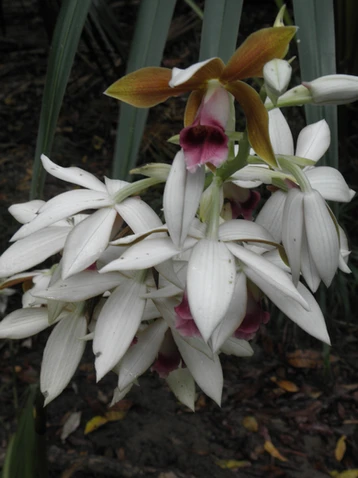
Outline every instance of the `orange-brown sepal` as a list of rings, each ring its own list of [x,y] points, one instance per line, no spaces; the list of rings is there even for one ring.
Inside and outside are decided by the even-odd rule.
[[[287,52],[288,45],[296,32],[297,28],[293,26],[287,27],[272,27],[259,30],[249,36],[246,40],[236,51],[230,59],[220,78],[221,83],[228,83],[237,80],[253,77],[262,77],[262,73],[263,67],[266,63],[275,58],[283,58]]]
[[[272,147],[269,135],[269,129],[268,125],[269,119],[267,111],[258,93],[250,86],[240,81],[236,81],[227,85],[226,88],[236,99],[242,108],[246,117],[248,136],[251,146],[262,159],[272,167],[277,167],[276,159]]]
[[[105,94],[125,102],[133,106],[146,108],[157,105],[172,96],[176,96],[183,91],[180,87],[174,90],[168,85],[171,78],[172,70],[160,67],[146,67],[133,72],[121,78],[111,85],[105,92]]]
[[[202,90],[196,90],[191,93],[186,104],[186,106],[184,116],[184,127],[190,126],[193,123],[196,116],[198,110],[202,102],[203,98],[205,94],[205,89],[200,89]]]

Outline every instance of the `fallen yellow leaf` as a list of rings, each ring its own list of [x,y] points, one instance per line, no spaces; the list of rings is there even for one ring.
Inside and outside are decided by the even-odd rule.
[[[84,433],[85,435],[90,433],[102,426],[109,421],[108,420],[105,416],[95,416],[87,422],[85,428]]]
[[[346,441],[346,436],[344,435],[338,439],[335,450],[335,456],[336,460],[340,462],[343,458],[346,451],[346,444],[345,439]]]
[[[121,420],[126,416],[126,412],[125,410],[121,410],[115,411],[112,410],[105,413],[105,418],[106,416],[107,421],[117,421]]]
[[[251,466],[251,463],[250,462],[245,460],[241,461],[230,459],[232,460],[219,460],[215,462],[218,466],[224,469],[233,469],[246,467]]]
[[[273,457],[279,459],[279,460],[284,462],[289,461],[283,456],[282,456],[275,446],[273,444],[271,441],[266,440],[264,444],[264,449]]]
[[[330,472],[330,475],[335,478],[358,478],[358,469],[350,469],[352,470],[348,470],[341,472],[334,471]]]
[[[253,432],[257,432],[258,430],[258,423],[255,417],[253,416],[247,416],[243,418],[242,424],[246,430]]]

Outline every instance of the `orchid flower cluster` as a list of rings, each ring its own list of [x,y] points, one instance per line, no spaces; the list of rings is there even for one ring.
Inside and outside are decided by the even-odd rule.
[[[150,164],[137,169],[145,178],[132,183],[105,178],[104,183],[78,167],[63,168],[42,154],[42,165],[51,176],[78,186],[47,201],[35,200],[10,206],[9,211],[22,226],[11,239],[13,243],[0,257],[0,275],[3,289],[23,282],[22,308],[12,312],[0,322],[0,338],[23,339],[53,326],[44,351],[40,381],[46,404],[59,395],[69,383],[79,363],[87,342],[92,341],[97,381],[112,370],[119,376],[112,403],[121,400],[147,369],[163,378],[178,399],[194,411],[196,384],[218,404],[221,400],[223,381],[220,353],[244,357],[254,354],[250,343],[261,326],[269,321],[268,299],[305,331],[325,343],[330,343],[323,315],[313,295],[322,280],[328,288],[338,268],[349,274],[347,238],[326,201],[350,202],[354,194],[337,169],[315,165],[330,145],[330,130],[325,120],[306,126],[299,134],[295,149],[291,130],[279,107],[300,104],[340,104],[358,99],[358,78],[342,75],[323,77],[286,91],[291,78],[291,63],[283,59],[296,29],[279,23],[250,35],[225,65],[219,58],[212,58],[184,69],[144,68],[119,79],[105,93],[137,107],[152,107],[171,97],[191,91],[185,110],[184,127],[171,141],[180,145],[172,164]],[[164,183],[162,218],[138,196],[142,191],[158,183]],[[246,131],[235,132],[235,100],[246,116]],[[261,185],[266,185],[271,195],[257,215]],[[264,78],[260,93],[243,81],[249,77]],[[52,255],[60,259],[51,268],[37,268]]]

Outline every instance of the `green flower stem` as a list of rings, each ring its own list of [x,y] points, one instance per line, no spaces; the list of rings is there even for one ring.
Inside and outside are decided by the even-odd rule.
[[[211,203],[211,208],[207,231],[207,237],[214,240],[218,240],[218,232],[220,212],[221,212],[220,207],[220,190],[223,183],[222,179],[218,176],[213,176],[213,185]]]
[[[114,202],[118,204],[128,197],[133,195],[138,194],[143,190],[156,184],[163,182],[163,179],[151,178],[145,178],[147,179],[140,180],[130,184],[119,191],[113,198]]]
[[[231,176],[237,171],[241,169],[247,165],[247,160],[249,156],[250,148],[250,144],[248,140],[247,132],[245,132],[239,144],[239,153],[235,158],[230,161],[225,162],[217,171],[217,176],[221,178],[222,182],[223,182]]]
[[[300,167],[289,160],[282,156],[278,159],[280,165],[285,169],[290,172],[297,182],[303,192],[308,192],[312,191],[312,188],[307,177],[305,175]]]

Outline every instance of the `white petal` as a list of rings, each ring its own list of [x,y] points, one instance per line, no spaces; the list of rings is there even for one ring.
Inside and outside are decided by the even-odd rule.
[[[120,362],[119,368],[118,387],[121,391],[127,387],[150,367],[154,361],[157,355],[168,326],[163,319],[159,319],[147,327],[144,331],[137,334],[138,343],[132,344]]]
[[[46,405],[59,395],[67,386],[76,370],[84,351],[86,342],[80,339],[86,333],[87,325],[85,316],[69,316],[63,319],[56,325],[47,341],[42,362],[40,380],[40,388],[45,398],[44,404]]]
[[[120,286],[110,295],[101,311],[97,321],[93,343],[93,351],[96,357],[95,364],[98,381],[117,364],[126,352],[133,339],[141,321],[145,306],[145,300],[141,298],[145,291],[145,285],[137,282],[129,280]]]
[[[286,198],[286,193],[281,191],[277,191],[271,195],[271,196],[266,202],[256,218],[255,222],[263,227],[272,235],[276,242],[280,243],[282,235],[282,219],[284,206]]]
[[[80,168],[76,167],[69,167],[65,168],[58,165],[53,162],[46,156],[42,153],[41,159],[44,169],[51,175],[59,179],[90,189],[97,191],[106,192],[106,188],[104,184],[100,181],[92,174]]]
[[[262,226],[253,222],[242,219],[235,219],[233,220],[225,221],[219,228],[219,239],[223,241],[244,241],[249,242],[262,241],[275,242],[271,234]],[[265,247],[265,244],[260,244],[260,246]]]
[[[71,227],[62,227],[52,226],[40,231],[38,231],[12,244],[0,257],[0,277],[7,277],[40,264],[49,257],[57,253],[63,249],[67,236],[71,230]]]
[[[177,333],[173,330],[173,337],[175,341],[183,360],[196,382],[206,395],[213,399],[216,403],[220,405],[223,385],[223,379],[222,370],[219,358],[215,353],[212,359],[197,349],[192,347]]]
[[[105,186],[109,196],[113,197],[114,196],[122,189],[130,184],[126,181],[118,180],[113,180],[106,177],[105,178]]]
[[[303,193],[299,190],[294,188],[288,192],[284,208],[283,216],[282,237],[282,241],[288,258],[292,273],[292,277],[293,283],[297,286],[300,277],[301,259],[301,252],[303,229]]]
[[[16,310],[6,316],[0,323],[0,338],[17,339],[21,339],[29,337],[38,333],[45,329],[49,326],[47,311],[47,309],[42,307],[34,307],[32,308],[24,308]]]
[[[207,341],[226,313],[230,304],[235,285],[236,272],[235,259],[223,243],[213,240],[203,239],[197,243],[192,252],[188,265],[187,281],[188,299],[192,315],[199,330],[205,341]]]
[[[291,272],[291,270],[283,260],[280,254],[278,249],[274,249],[274,250],[266,252],[263,255],[264,258],[268,260],[275,265],[286,272]]]
[[[187,171],[184,159],[184,154],[181,149],[175,157],[168,177],[164,191],[163,200],[164,214],[171,238],[176,246],[179,248],[184,241],[188,233],[189,228],[194,218],[198,208],[201,195],[204,186],[205,174],[205,168],[198,168],[194,174]]]
[[[158,233],[166,233],[168,229],[167,226],[163,225],[161,227],[157,228],[151,229],[145,232],[134,234],[130,234],[128,235],[112,241],[109,243],[112,245],[122,245],[120,246],[129,245],[133,245],[131,244],[140,241],[138,240],[143,240],[150,236],[156,237],[167,237],[167,234],[163,235],[164,234],[157,234]],[[152,234],[156,234],[155,236]]]
[[[328,210],[325,202],[321,195],[317,191],[313,190],[312,192],[304,194],[304,218],[308,244],[310,252],[317,268],[319,275],[328,288],[338,268],[339,254],[339,241],[337,231],[334,223]]]
[[[64,279],[85,269],[91,265],[97,260],[108,245],[110,238],[113,226],[117,213],[115,209],[109,208],[104,208],[97,211],[73,228],[67,238],[63,254],[62,265],[62,278]]]
[[[133,385],[133,383],[126,388],[122,391],[119,390],[118,387],[115,388],[112,400],[110,404],[110,408],[111,407],[124,398],[131,389]]]
[[[152,300],[148,299],[147,298],[142,320],[143,321],[148,321],[161,317],[161,313],[160,313]]]
[[[184,283],[175,271],[174,268],[173,261],[169,259],[170,260],[168,260],[156,265],[155,267],[159,274],[165,278],[165,279],[183,290],[184,288]]]
[[[171,390],[179,401],[193,411],[195,411],[195,383],[193,377],[190,372],[187,368],[178,368],[170,373],[166,379],[167,382]]]
[[[311,255],[308,245],[307,240],[306,231],[305,226],[303,230],[301,253],[301,271],[304,278],[309,287],[312,292],[316,292],[319,286],[321,279],[314,261]]]
[[[248,267],[244,267],[245,274],[276,304],[275,300],[270,296],[271,290],[276,291],[274,295],[278,295],[283,298],[291,298],[307,309],[308,305],[298,292],[289,277],[280,269],[263,257],[252,252],[236,244],[228,244],[227,247],[239,260]]]
[[[55,223],[60,220],[78,213],[79,212],[88,209],[95,209],[110,206],[112,202],[106,194],[97,191],[81,190],[75,190],[63,193],[53,198],[44,205],[35,219],[21,227],[17,233],[10,239],[13,241],[23,238],[45,227]]]
[[[133,198],[128,198],[121,203],[116,205],[115,207],[119,214],[129,226],[135,234],[145,232],[151,229],[163,226],[162,222],[159,217],[150,206],[140,199],[132,197]]]
[[[162,238],[148,239],[135,244],[125,251],[120,258],[110,263],[103,268],[101,272],[117,271],[124,270],[139,270],[149,268],[161,263],[179,253],[179,251],[175,246],[170,238],[166,237],[167,238]]]
[[[38,211],[45,203],[45,201],[39,200],[33,200],[28,202],[19,204],[15,204],[9,207],[9,211],[12,216],[20,223],[24,224],[29,222],[36,217]]]
[[[294,146],[292,134],[289,126],[283,114],[279,108],[275,108],[269,112],[269,133],[273,149],[276,154],[289,155],[294,155]]]
[[[334,168],[321,166],[323,167],[317,167],[304,171],[313,189],[315,189],[327,200],[342,202],[350,202],[355,195],[355,191],[349,188],[341,173]]]
[[[169,81],[169,86],[173,88],[184,83],[188,80],[199,70],[206,64],[212,60],[214,59],[210,57],[210,59],[196,63],[185,69],[176,68],[173,68],[172,72],[172,76],[170,82]]]
[[[325,120],[321,120],[302,129],[297,139],[296,156],[297,156],[317,161],[323,156],[329,147],[331,138],[329,126]]]
[[[253,355],[254,351],[251,346],[247,341],[235,338],[236,337],[231,337],[221,346],[221,351],[227,355],[234,355],[240,357],[248,357]]]
[[[229,308],[221,322],[214,331],[211,338],[211,345],[214,352],[217,352],[228,338],[232,336],[235,331],[240,325],[244,318],[246,313],[247,299],[247,294],[246,277],[244,273],[241,272],[237,274],[235,287],[232,299]]]
[[[75,302],[86,300],[102,294],[116,287],[127,279],[122,274],[114,272],[103,274],[99,274],[97,271],[85,270],[64,280],[59,280],[51,286],[44,290],[39,290],[35,296],[58,301]]]

